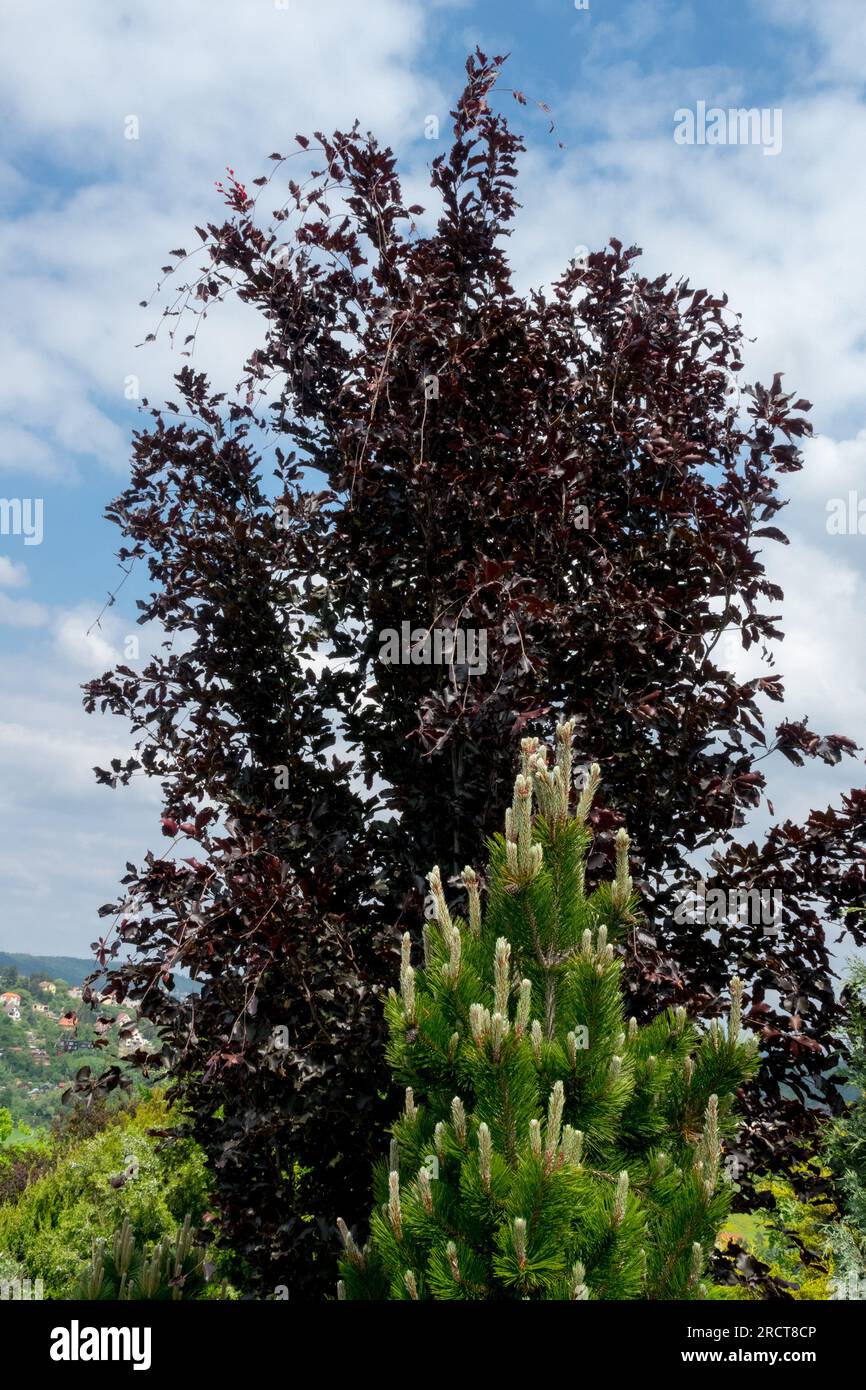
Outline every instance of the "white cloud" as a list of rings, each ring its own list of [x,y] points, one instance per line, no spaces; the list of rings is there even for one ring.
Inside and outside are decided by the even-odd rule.
[[[159,788],[143,776],[114,791],[96,784],[93,767],[107,767],[113,757],[125,758],[132,751],[128,729],[109,715],[86,715],[81,704],[81,682],[117,660],[119,652],[103,635],[94,641],[83,636],[97,609],[85,606],[72,612],[44,612],[44,634],[32,634],[16,662],[0,662],[0,851],[0,879],[4,888],[4,911],[0,926],[0,948],[86,954],[89,943],[107,927],[96,916],[96,907],[114,898],[125,860],[138,860],[149,845],[159,852],[164,849],[158,823]],[[115,642],[124,626],[123,619],[109,614],[108,635]]]
[[[565,265],[578,243],[601,248],[611,235],[644,248],[643,267],[655,275],[670,270],[710,289],[727,291],[732,309],[743,313],[749,373],[769,380],[775,370],[785,370],[787,384],[814,401],[821,428],[860,423],[866,359],[861,310],[866,298],[866,261],[859,249],[861,227],[866,223],[866,187],[859,173],[866,155],[866,107],[849,93],[784,99],[783,149],[779,158],[767,159],[757,147],[688,147],[673,144],[673,111],[680,103],[668,84],[618,75],[611,94],[596,112],[598,124],[610,133],[595,144],[557,156],[537,148],[524,160],[520,196],[524,205],[513,242],[522,284],[547,282]],[[707,81],[701,94],[715,102],[717,90]]]
[[[841,558],[828,559],[827,547],[819,548],[794,532],[790,547],[773,546],[773,556],[767,556],[769,574],[784,588],[786,595],[782,625],[786,635],[776,658],[778,668],[784,672],[788,709],[796,718],[808,713],[812,726],[821,731],[849,734],[866,746],[866,644],[859,640],[866,601],[866,579],[861,569]]]
[[[23,628],[34,628],[44,626],[48,619],[48,613],[44,606],[28,600],[18,600],[10,598],[7,594],[0,593],[0,627]]]
[[[128,454],[126,378],[139,375],[142,395],[158,400],[174,393],[171,377],[184,363],[163,344],[139,353],[134,346],[156,327],[163,302],[146,312],[137,305],[150,294],[171,246],[197,246],[194,224],[221,217],[224,209],[212,186],[229,162],[247,179],[270,170],[269,151],[293,152],[295,133],[350,125],[355,116],[386,140],[422,129],[424,114],[443,105],[435,82],[412,71],[423,37],[424,8],[398,0],[382,0],[372,9],[344,0],[294,0],[284,9],[266,2],[239,9],[231,0],[153,0],[144,6],[122,0],[108,10],[95,0],[59,7],[47,28],[28,0],[12,0],[5,6],[0,75],[7,117],[5,140],[25,165],[33,152],[59,169],[55,188],[49,195],[23,197],[26,209],[0,226],[0,274],[5,275],[4,333],[0,335],[0,468],[26,466],[47,476],[64,474],[57,456],[65,453],[123,470]],[[219,337],[201,334],[200,361],[225,388],[234,385],[243,356],[254,344],[251,312],[233,302],[221,315]],[[139,120],[139,139],[124,139],[124,119],[132,114]],[[70,190],[69,175],[88,182]]]
[[[46,478],[72,481],[76,475],[76,471],[70,461],[62,457],[34,433],[11,424],[0,422],[0,470],[18,471],[32,478]],[[4,354],[0,343],[0,371],[9,366],[9,360]]]
[[[838,441],[827,435],[818,434],[804,442],[805,468],[791,478],[789,489],[793,503],[805,515],[806,509],[820,521],[820,528],[826,532],[826,504],[828,499],[846,496],[851,489],[866,494],[866,427],[852,439]]]
[[[56,618],[54,629],[55,649],[58,655],[74,667],[92,676],[110,669],[121,659],[120,640],[110,641],[109,634],[119,637],[118,628],[123,625],[113,615],[105,614],[99,620],[99,626],[95,626],[99,611],[83,603],[74,610],[62,612]]]
[[[0,555],[0,587],[16,588],[25,586],[28,582],[28,575],[26,566],[22,564],[17,564],[5,556]]]
[[[372,127],[392,133],[431,82],[408,69],[423,39],[423,7],[398,0],[379,0],[375,6],[359,6],[351,0],[291,0],[281,9],[274,2],[243,6],[242,16],[234,0],[190,0],[181,6],[162,0],[142,5],[121,0],[108,9],[98,0],[80,0],[73,6],[60,6],[47,26],[27,0],[9,0],[4,7],[4,46],[0,69],[12,138],[23,144],[50,140],[49,152],[80,167],[109,169],[124,178],[154,171],[153,152],[169,184],[180,170],[219,177],[226,160],[239,169],[243,158],[268,154],[261,142],[295,133],[295,121],[324,129],[357,116]],[[128,115],[139,118],[139,140],[123,138]]]
[[[764,11],[777,24],[790,27],[800,45],[803,76],[814,81],[852,81],[860,86],[866,66],[866,9],[859,0],[774,0],[761,0]]]

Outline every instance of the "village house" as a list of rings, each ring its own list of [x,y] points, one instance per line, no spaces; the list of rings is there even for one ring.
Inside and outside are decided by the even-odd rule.
[[[33,1005],[33,1011],[42,1014],[49,1014],[49,1008],[47,1004],[38,1002]]]
[[[82,989],[78,987],[73,987],[68,989],[68,996],[73,999],[82,999]]]
[[[58,1021],[60,1029],[74,1030],[76,1026],[77,1021],[74,1016],[63,1016]]]
[[[7,991],[0,995],[0,1004],[4,1007],[19,1006],[21,1002],[21,995],[13,991]]]
[[[125,1055],[138,1049],[148,1047],[147,1039],[143,1036],[139,1029],[135,1028],[128,1036],[120,1039],[118,1050],[121,1055]]]
[[[39,982],[38,986],[41,992],[51,994],[56,994],[56,985],[50,981],[44,980]]]

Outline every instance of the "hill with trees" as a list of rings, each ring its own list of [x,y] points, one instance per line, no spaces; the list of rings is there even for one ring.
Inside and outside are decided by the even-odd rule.
[[[33,976],[55,979],[60,978],[72,987],[81,987],[93,973],[94,965],[92,958],[30,954],[18,952],[0,951],[0,986],[3,990],[9,986],[2,983],[7,977],[7,972],[11,969],[17,971],[18,978]],[[179,973],[175,978],[174,988],[179,995],[195,992],[195,984]]]
[[[119,1067],[135,1050],[152,1045],[155,1031],[133,1006],[121,1007],[109,998],[100,999],[95,1011],[83,1003],[83,983],[50,976],[38,969],[23,976],[13,963],[0,966],[0,1107],[9,1110],[15,1128],[39,1129],[51,1123],[63,1101],[64,1095],[88,1068]],[[27,956],[16,958],[30,963]]]

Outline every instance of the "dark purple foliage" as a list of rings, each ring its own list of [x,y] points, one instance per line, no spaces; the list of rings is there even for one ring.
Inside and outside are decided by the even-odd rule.
[[[262,314],[262,342],[247,364],[237,400],[225,400],[187,367],[177,377],[182,403],[157,412],[137,439],[131,484],[108,512],[125,536],[121,560],[146,559],[153,588],[140,619],[163,624],[167,643],[142,672],[122,666],[88,686],[87,702],[126,716],[139,737],[135,759],[98,774],[112,786],[139,772],[161,779],[170,859],[149,854],[128,876],[119,939],[136,947],[136,964],[108,963],[116,997],[132,996],[160,1027],[175,1081],[216,1169],[222,1223],[259,1293],[276,1284],[318,1288],[317,1246],[334,1213],[360,1215],[384,1086],[377,993],[394,978],[387,933],[419,926],[426,870],[485,863],[484,838],[500,824],[521,735],[549,730],[552,714],[576,717],[578,749],[602,765],[604,805],[595,812],[594,872],[608,865],[616,826],[627,820],[647,910],[627,952],[634,1011],[642,1018],[673,1001],[704,1017],[716,1015],[735,969],[747,980],[750,1022],[763,1036],[767,1062],[747,1098],[751,1144],[772,1159],[809,1127],[804,1098],[821,1093],[833,1105],[831,1029],[837,1017],[825,924],[863,900],[866,792],[853,790],[840,809],[774,828],[762,845],[738,843],[737,832],[766,793],[759,760],[775,750],[795,764],[855,754],[853,742],[791,723],[766,728],[767,702],[783,699],[778,675],[739,683],[715,656],[724,628],[769,652],[778,638],[779,589],[765,578],[762,549],[781,540],[779,478],[798,469],[808,401],[742,380],[742,331],[724,296],[639,272],[639,251],[616,242],[569,267],[546,295],[514,290],[504,247],[516,210],[514,180],[521,141],[487,102],[502,60],[475,55],[456,111],[454,144],[432,162],[431,184],[442,210],[434,232],[421,236],[404,201],[392,153],[358,131],[297,138],[304,177],[281,154],[253,200],[233,173],[224,191],[230,219],[199,230],[205,264],[169,313],[183,323],[234,292]],[[784,903],[777,936],[756,922],[711,933],[673,918],[694,851],[714,852],[710,885],[776,889]],[[379,634],[408,620],[414,628],[458,627],[487,633],[487,670],[381,662]],[[182,1003],[163,988],[180,965],[204,984],[200,997]],[[264,487],[264,442],[274,445],[276,489]],[[273,1052],[277,1027],[289,1028],[289,1048]],[[333,753],[336,726],[348,749],[342,762]],[[324,650],[344,661],[313,669]]]

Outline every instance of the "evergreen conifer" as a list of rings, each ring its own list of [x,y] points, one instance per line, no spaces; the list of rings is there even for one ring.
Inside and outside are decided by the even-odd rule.
[[[585,869],[591,841],[586,819],[601,776],[593,765],[572,811],[572,726],[558,725],[555,765],[535,739],[526,739],[504,835],[492,838],[485,911],[478,876],[468,867],[461,878],[469,900],[465,920],[451,917],[438,868],[429,875],[436,917],[425,925],[423,966],[415,968],[409,934],[404,935],[400,990],[391,990],[386,1005],[391,1069],[406,1090],[404,1112],[392,1127],[391,1156],[376,1167],[369,1243],[362,1250],[342,1220],[343,1253],[338,1295],[348,1299],[688,1299],[702,1296],[704,1266],[728,1210],[728,1190],[720,1169],[721,1142],[736,1129],[731,1107],[735,1091],[757,1068],[756,1045],[740,1038],[742,984],[732,980],[728,1025],[698,1029],[681,1009],[667,1009],[645,1027],[625,1018],[619,945],[627,945],[638,921],[638,900],[629,871],[629,838],[623,829],[618,834],[615,879],[586,894]]]

